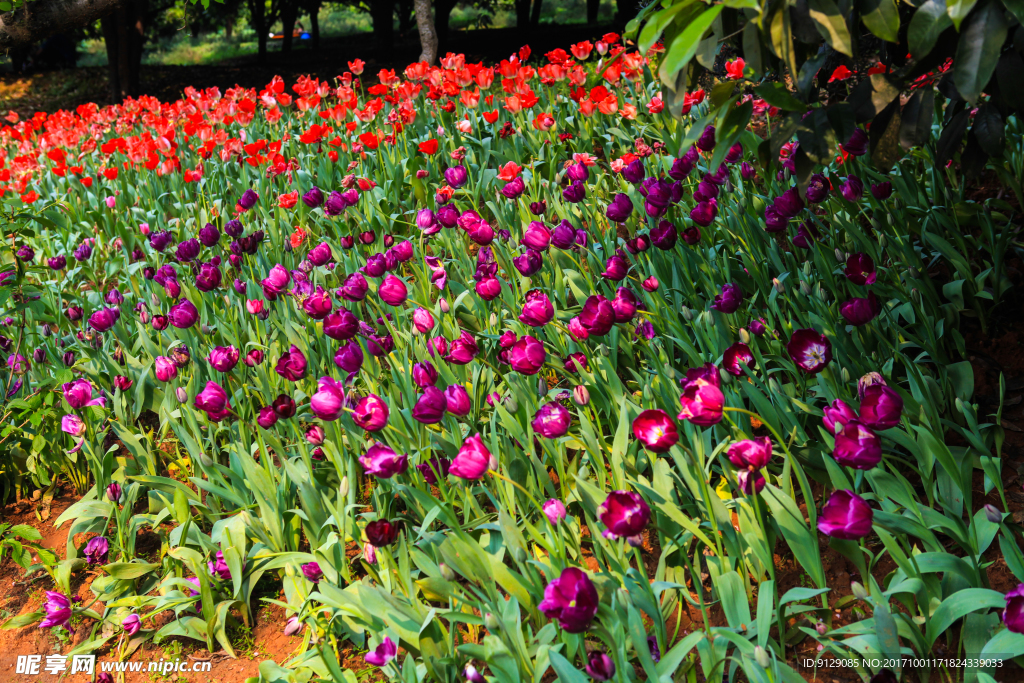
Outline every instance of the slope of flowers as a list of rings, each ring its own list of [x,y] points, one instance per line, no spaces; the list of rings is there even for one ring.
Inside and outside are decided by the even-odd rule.
[[[799,681],[793,646],[851,658],[861,676],[905,674],[899,657],[929,657],[939,647],[979,659],[968,667],[979,681],[1024,649],[1024,589],[1005,596],[989,587],[983,554],[997,546],[1020,581],[1024,560],[1006,511],[972,504],[975,469],[1006,506],[1000,473],[1001,432],[970,402],[973,378],[956,325],[963,310],[986,316],[1007,244],[1005,220],[987,211],[972,212],[977,230],[960,229],[958,198],[919,148],[885,176],[865,162],[869,136],[856,128],[837,160],[797,189],[789,141],[776,156],[755,134],[706,117],[703,91],[686,96],[679,119],[669,115],[656,79],[658,53],[639,55],[610,35],[532,60],[528,47],[491,69],[449,54],[438,68],[418,63],[364,88],[359,61],[334,83],[272,81],[264,90],[190,91],[173,104],[149,98],[10,122],[0,130],[1,188],[15,209],[2,288],[8,373],[4,467],[44,486],[61,477],[83,496],[57,522],[70,525],[68,559],[46,568],[57,582],[43,612],[17,617],[7,625],[64,628],[74,616],[93,632],[89,647],[119,649],[129,636],[186,637],[231,652],[228,625],[252,619],[254,587],[269,579],[282,588],[288,623],[303,651],[287,665],[261,667],[263,680],[346,679],[337,652],[345,641],[366,649],[366,663],[401,681],[541,681],[550,670],[563,681],[730,679]],[[827,585],[821,556],[831,548],[857,567],[853,587]],[[68,578],[88,565],[104,571],[92,585],[97,605],[71,603]],[[807,584],[781,591],[774,555],[796,558]],[[148,528],[164,539],[159,557],[138,557],[134,538]],[[833,624],[834,609],[856,602],[863,620]],[[692,606],[703,616],[684,638],[678,616]],[[938,262],[957,277],[941,283],[927,274]],[[754,99],[755,118],[771,118],[771,107]],[[913,666],[923,682],[940,662]],[[157,627],[153,618],[170,610],[176,619]],[[884,558],[897,568],[884,576],[875,569]]]

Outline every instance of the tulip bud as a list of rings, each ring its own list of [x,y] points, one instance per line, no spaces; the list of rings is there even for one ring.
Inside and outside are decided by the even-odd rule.
[[[738,335],[741,343],[746,344],[750,344],[750,336],[748,331],[744,328],[740,328]]]
[[[915,279],[919,279],[920,273],[916,268],[912,266],[907,271],[910,278]]]
[[[178,387],[176,390],[176,397],[180,404],[184,404],[188,402],[189,397],[186,389],[182,387]]]
[[[442,313],[450,313],[450,307],[447,301],[444,297],[439,297],[439,306]]]
[[[811,265],[810,261],[805,261],[803,267],[803,271],[806,277],[810,277],[812,271],[811,269]]]
[[[859,600],[866,600],[869,596],[868,592],[861,583],[855,581],[851,583],[851,590],[854,596]]]
[[[819,635],[823,635],[828,631],[826,624],[822,621],[819,620],[815,626],[816,631]]]
[[[448,581],[453,581],[456,579],[456,575],[454,571],[446,564],[442,562],[439,566],[440,572],[443,578]]]
[[[963,414],[964,412],[964,404],[962,400],[957,396],[954,403],[957,411]]]
[[[542,377],[538,379],[538,383],[537,388],[538,396],[543,397],[547,395],[549,388],[546,380]]]
[[[625,607],[631,605],[632,601],[628,591],[624,588],[620,587],[616,592],[616,598],[619,604]]]
[[[851,374],[847,368],[843,366],[841,374],[842,380],[845,383],[849,383],[851,379]]]
[[[509,393],[508,395],[503,398],[502,402],[504,403],[505,407],[508,412],[513,414],[517,412],[518,408],[518,403],[513,393]]]
[[[498,324],[498,318],[497,314],[492,312],[489,319],[489,324],[492,328]]]
[[[212,330],[212,328],[205,324],[203,324],[200,329],[203,335],[207,335],[211,334]]]
[[[602,343],[598,345],[597,350],[599,354],[605,357],[610,357],[610,352],[609,348],[606,344]]]
[[[879,246],[884,250],[887,245],[887,239],[885,234],[880,234],[879,237]]]
[[[835,251],[835,255],[837,259],[837,261],[841,262],[845,262],[845,258],[843,253],[840,249],[836,248]]]
[[[293,249],[291,244],[289,241],[285,241],[284,246],[284,251],[287,253],[291,253]]]
[[[715,325],[715,318],[711,311],[704,312],[704,315],[708,326],[713,328]]]
[[[816,286],[817,297],[821,300],[827,302],[829,298],[829,294],[822,286],[820,282]]]
[[[573,399],[576,404],[580,406],[584,406],[588,405],[590,401],[590,397],[588,389],[582,385],[577,385],[573,390]]]
[[[1004,515],[994,506],[990,504],[986,504],[983,509],[984,509],[987,519],[991,522],[997,524],[1001,523]]]
[[[512,553],[513,557],[517,563],[524,563],[527,559],[528,555],[525,549],[519,546],[513,548]]]
[[[495,617],[492,613],[488,612],[484,615],[484,623],[486,628],[490,631],[496,631],[500,628],[500,623],[497,617]]]
[[[911,293],[911,297],[914,302],[920,305],[922,302],[922,296],[920,292],[917,288],[912,288]]]
[[[886,218],[889,225],[892,226],[894,225],[894,218],[892,214],[887,214]]]
[[[805,296],[810,296],[811,290],[809,283],[806,281],[800,281],[800,292]]]
[[[342,498],[347,498],[349,490],[349,486],[348,477],[344,476],[341,481],[339,488],[339,496]]]
[[[692,322],[693,318],[693,312],[689,308],[684,306],[681,311],[682,315],[687,322]]]
[[[764,668],[768,668],[771,662],[768,654],[764,647],[759,645],[755,646],[754,653],[755,660],[760,667]]]
[[[776,292],[781,294],[785,292],[785,287],[778,278],[773,278],[773,286]]]

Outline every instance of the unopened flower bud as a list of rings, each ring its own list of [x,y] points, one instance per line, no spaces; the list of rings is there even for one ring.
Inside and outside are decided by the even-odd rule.
[[[497,314],[492,312],[489,319],[489,323],[492,328],[498,324],[498,318]]]
[[[189,398],[188,393],[185,388],[179,386],[176,390],[176,397],[179,403],[183,404],[187,403]]]
[[[880,247],[884,249],[887,245],[887,238],[885,234],[880,234],[879,237],[879,243]]]
[[[510,393],[504,397],[502,402],[503,402],[507,411],[512,414],[516,413],[518,409],[518,402],[514,394]]]
[[[781,294],[785,292],[785,287],[778,278],[773,278],[773,286],[776,291]]]
[[[616,591],[616,597],[619,604],[625,606],[631,605],[632,601],[628,591],[625,588],[621,587]]]
[[[858,582],[854,581],[851,584],[851,591],[855,597],[859,600],[866,600],[869,594],[862,584]]]
[[[443,578],[447,581],[454,581],[456,578],[456,574],[447,564],[442,562],[439,566],[440,572]]]
[[[757,645],[754,650],[754,657],[757,664],[763,668],[768,668],[770,665],[770,658],[764,647]]]
[[[849,383],[851,379],[851,374],[847,368],[843,366],[841,374],[842,380],[845,383]]]
[[[715,325],[715,318],[711,311],[708,311],[704,313],[707,325],[713,328]]]
[[[500,625],[498,618],[488,611],[484,616],[484,623],[486,628],[490,631],[496,631],[499,629]]]
[[[838,262],[845,262],[844,254],[843,253],[840,249],[836,248],[834,253]]]
[[[582,406],[588,405],[590,401],[590,397],[588,389],[582,385],[577,385],[573,390],[573,399],[576,404]]]
[[[750,344],[750,336],[748,331],[744,328],[740,328],[738,335],[740,342],[744,344]]]
[[[822,621],[819,620],[815,626],[816,631],[819,635],[823,635],[828,631],[826,624]]]
[[[538,383],[537,388],[538,396],[543,397],[548,394],[549,388],[546,380],[542,377],[538,378]]]
[[[447,301],[444,297],[439,297],[439,306],[442,313],[450,313],[450,307]]]
[[[805,276],[809,277],[811,274],[812,270],[810,261],[805,261],[803,267],[803,271]]]
[[[682,315],[687,322],[692,322],[693,318],[693,312],[689,308],[684,306],[681,311]]]
[[[349,482],[347,476],[344,476],[341,481],[339,488],[339,494],[341,498],[347,498],[349,491]]]
[[[513,548],[512,555],[516,562],[521,563],[525,562],[528,556],[525,549],[519,546]]]
[[[991,522],[997,524],[1001,523],[1004,515],[994,506],[990,504],[986,504],[983,509],[984,509],[987,519]]]
[[[800,292],[805,296],[810,296],[811,290],[809,283],[806,281],[800,281]]]

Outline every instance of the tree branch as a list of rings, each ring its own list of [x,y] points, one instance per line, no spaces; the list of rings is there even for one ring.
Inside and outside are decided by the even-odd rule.
[[[0,49],[5,51],[10,49],[29,46],[51,35],[90,24],[113,10],[121,4],[124,0],[39,0],[34,2],[29,2],[11,12],[0,14]]]

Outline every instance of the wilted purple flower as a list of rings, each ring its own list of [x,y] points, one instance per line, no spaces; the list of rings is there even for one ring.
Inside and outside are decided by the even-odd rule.
[[[106,562],[109,549],[109,540],[102,536],[96,536],[89,540],[83,549],[83,553],[89,564],[102,564]]]
[[[62,387],[64,397],[71,408],[76,409],[88,406],[96,406],[105,407],[105,399],[101,396],[95,399],[92,398],[93,392],[93,387],[90,381],[85,379],[76,379],[69,383],[65,383]]]
[[[313,583],[318,583],[324,576],[323,572],[317,562],[310,562],[301,565],[300,568],[306,579]]]
[[[596,614],[599,606],[599,597],[596,589],[589,577],[585,572],[575,567],[564,568],[559,577],[549,582],[545,589],[543,601],[538,605],[538,609],[548,618],[557,619],[564,630],[571,633],[580,633],[584,632]]]
[[[640,534],[649,522],[651,514],[649,506],[637,493],[624,491],[612,491],[597,510],[599,520],[607,527],[603,534],[607,539],[626,538],[633,545],[638,545],[640,541]]]
[[[656,453],[664,453],[677,443],[679,438],[677,429],[674,423],[665,411],[658,409],[649,409],[641,412],[634,420],[632,424],[632,430],[635,437],[649,450]]]
[[[492,456],[478,433],[465,440],[462,446],[453,460],[449,469],[450,474],[463,479],[474,480],[482,478],[489,468]]]
[[[849,490],[838,490],[833,492],[829,499],[823,507],[817,523],[819,531],[831,537],[848,540],[854,540],[862,538],[871,532],[873,517],[873,510],[861,497]]]
[[[787,351],[798,367],[806,373],[815,374],[821,371],[832,359],[832,351],[831,344],[825,336],[812,329],[799,329],[794,332],[787,346]]]
[[[366,454],[358,459],[367,473],[379,478],[389,478],[398,474],[403,474],[408,468],[408,454],[397,455],[390,447],[380,443],[375,443],[368,450]]]
[[[46,591],[46,601],[44,605],[46,616],[40,623],[38,628],[49,628],[62,627],[68,629],[67,625],[72,616],[71,601],[68,597],[59,592],[53,591]]]

